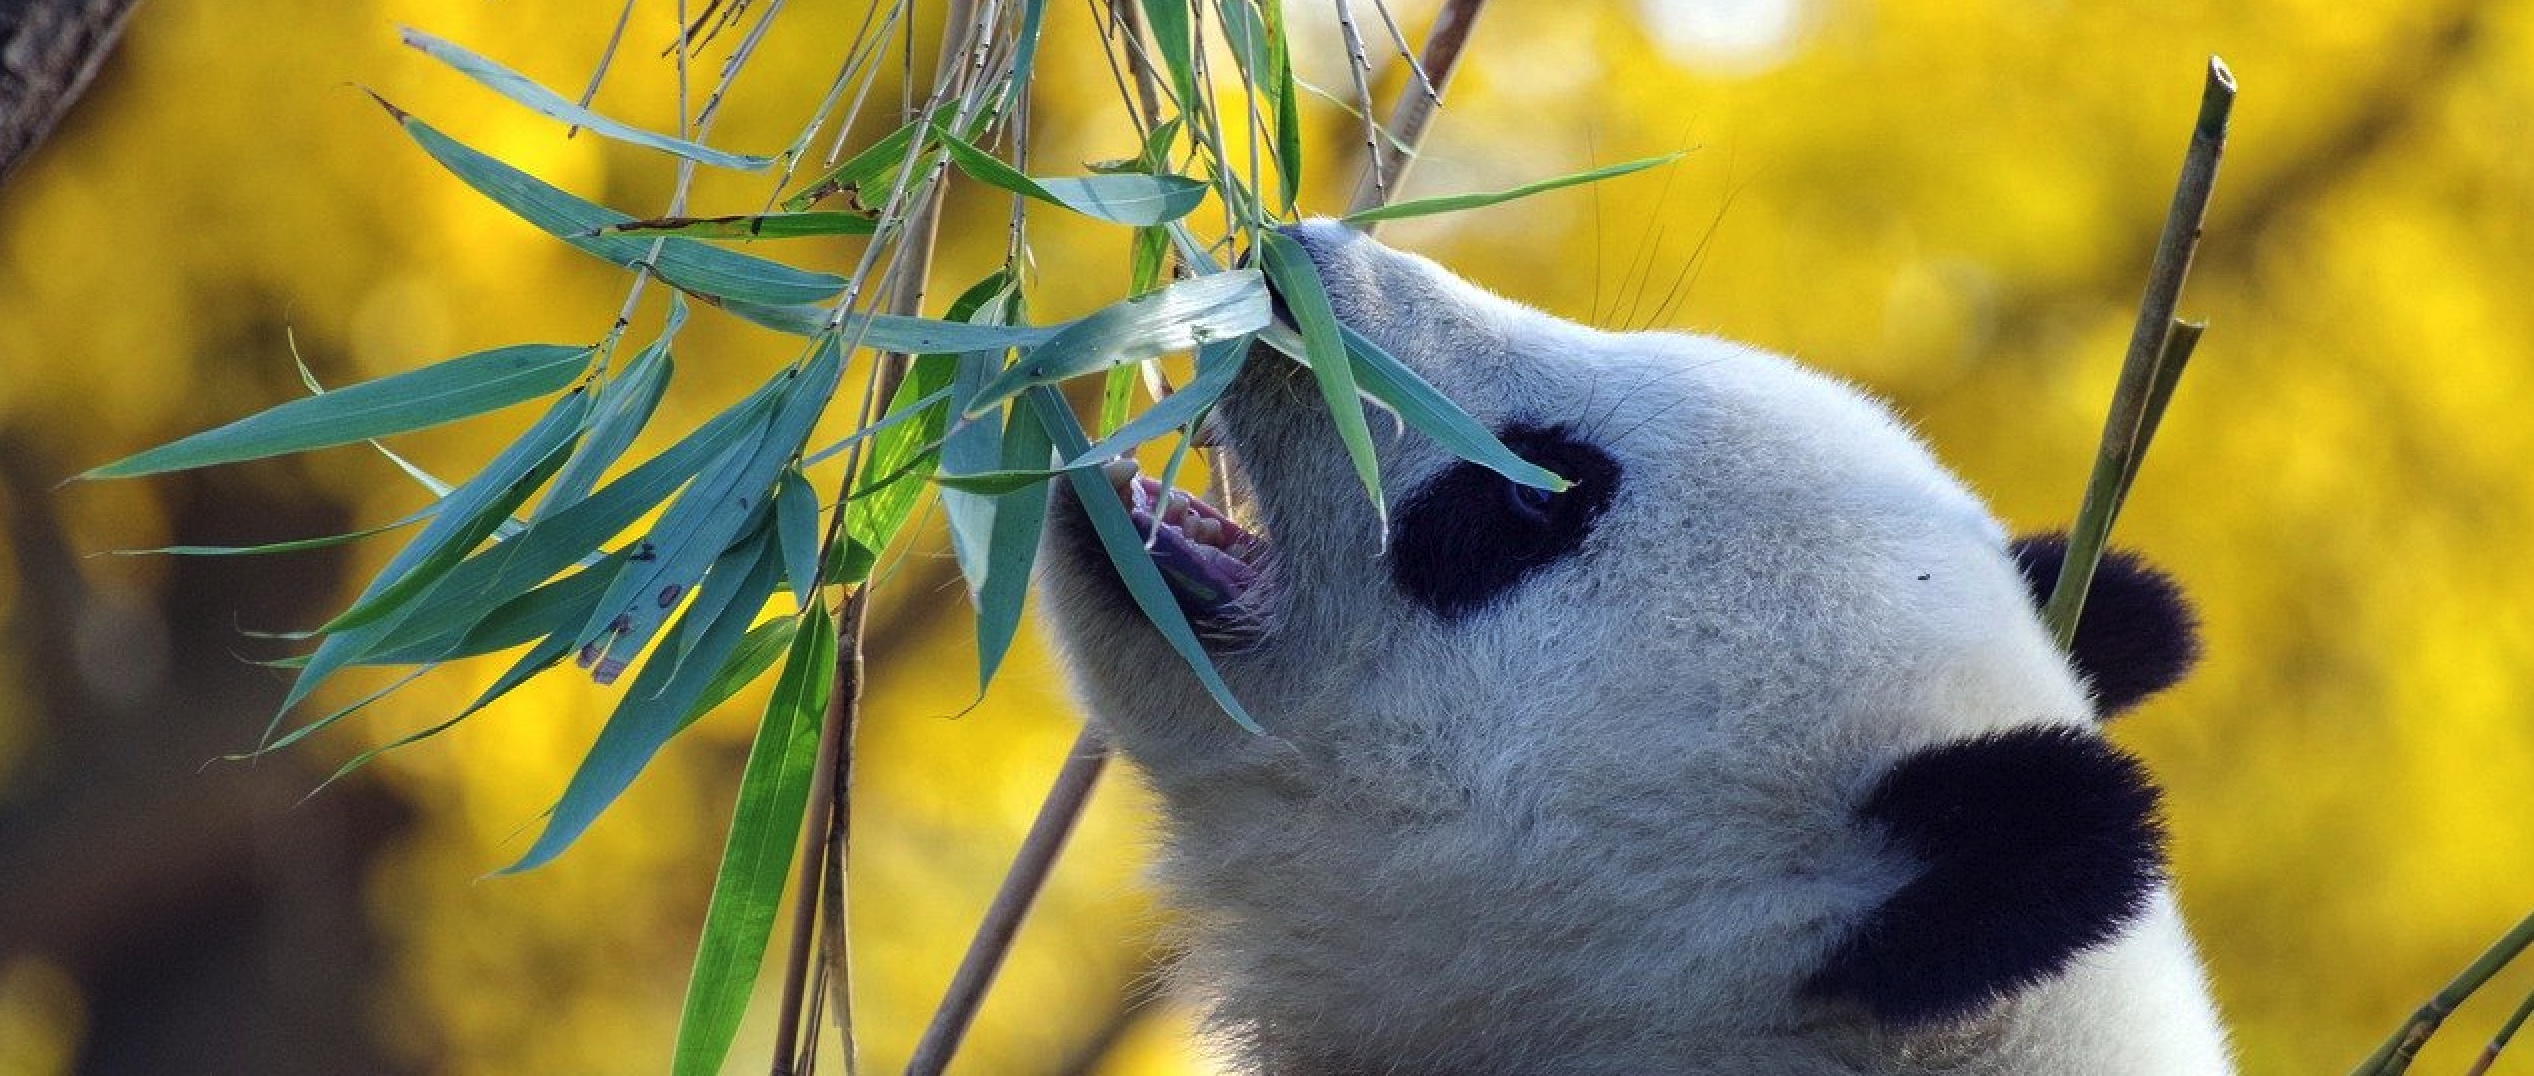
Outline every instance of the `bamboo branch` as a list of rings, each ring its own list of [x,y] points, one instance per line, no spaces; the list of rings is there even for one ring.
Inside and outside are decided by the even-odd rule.
[[[2352,1076],[2394,1076],[2406,1072],[2422,1046],[2460,1005],[2530,946],[2534,946],[2534,914],[2530,914],[2486,950],[2441,991],[2415,1011],[2412,1017],[2352,1072]]]
[[[945,999],[920,1039],[906,1070],[908,1076],[934,1076],[946,1070],[974,1019],[983,998],[1006,958],[1023,922],[1082,813],[1109,756],[1109,747],[1094,725],[1087,724],[1082,728],[946,991]]]
[[[1445,0],[1436,16],[1423,49],[1420,69],[1425,76],[1402,90],[1386,127],[1391,137],[1403,150],[1387,174],[1378,173],[1378,155],[1360,180],[1347,212],[1360,212],[1384,205],[1414,167],[1427,131],[1456,70],[1477,18],[1485,8],[1486,0]],[[1378,230],[1378,222],[1365,226],[1368,233]]]
[[[2236,82],[2221,58],[2210,57],[2199,113],[2174,198],[2157,245],[2145,292],[2078,516],[2071,530],[2062,569],[2043,614],[2062,647],[2070,645],[2111,526],[2155,426],[2157,412],[2170,395],[2181,364],[2168,359],[2186,356],[2199,337],[2196,327],[2176,331],[2174,313],[2200,235],[2224,146],[2236,90]]]

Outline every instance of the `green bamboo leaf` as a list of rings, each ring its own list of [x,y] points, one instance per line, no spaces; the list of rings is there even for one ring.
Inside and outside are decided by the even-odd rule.
[[[81,479],[122,478],[269,457],[417,430],[488,412],[556,391],[580,376],[592,349],[554,345],[514,345],[462,356],[416,370],[289,401],[265,411],[83,473]]]
[[[1262,277],[1256,270],[1242,269],[1202,276],[1114,304],[1071,324],[1024,355],[1021,360],[981,389],[965,414],[972,418],[1031,386],[1045,384],[1121,363],[1138,362],[1264,328],[1272,318],[1272,306]]]
[[[400,28],[405,44],[430,55],[496,92],[540,114],[627,143],[655,149],[704,164],[746,172],[763,171],[775,162],[773,157],[736,154],[639,128],[597,113],[551,91],[512,70],[446,40],[409,27]]]
[[[1560,492],[1572,485],[1566,479],[1511,452],[1493,433],[1412,370],[1351,327],[1339,325],[1359,385],[1376,400],[1402,417],[1408,424],[1460,458],[1484,466],[1517,483]],[[1277,345],[1273,330],[1260,338]],[[1297,345],[1288,337],[1284,344]]]
[[[452,491],[431,523],[393,559],[355,604],[318,630],[338,634],[374,621],[440,581],[561,466],[580,435],[591,406],[588,392],[577,388],[560,399],[547,413],[476,475]]]
[[[818,584],[819,508],[816,494],[798,468],[784,470],[778,481],[775,501],[777,530],[785,568],[785,576],[798,601],[805,607],[814,605]]]
[[[1123,425],[1082,454],[1065,463],[1064,469],[1092,466],[1124,455],[1135,447],[1173,430],[1191,426],[1230,386],[1246,362],[1254,336],[1246,334],[1230,340],[1211,343],[1199,350],[1196,375],[1176,392]]]
[[[381,99],[381,103],[425,151],[464,182],[528,222],[591,255],[627,268],[649,263],[664,282],[706,299],[778,305],[816,302],[843,290],[844,279],[718,248],[688,239],[598,235],[601,230],[633,218],[581,199],[446,136]]]
[[[437,663],[501,651],[557,633],[569,634],[586,621],[625,560],[622,550],[561,578],[542,583],[477,615],[442,619],[418,614],[403,617],[352,663],[365,665],[397,665]],[[433,593],[465,584],[454,570]]]
[[[809,364],[778,375],[777,405],[758,436],[741,439],[699,474],[667,509],[580,635],[584,646],[578,658],[600,684],[611,683],[660,628],[687,589],[758,517],[780,472],[798,456],[809,432],[835,393],[843,361],[838,343],[831,337],[818,346]]]
[[[924,416],[924,409],[949,400],[953,393],[946,389],[921,398],[908,408],[885,416],[845,437],[804,455],[800,465],[804,467],[813,466],[837,455],[857,444],[880,435],[885,431]]]
[[[1186,0],[1140,0],[1145,12],[1147,27],[1160,55],[1169,78],[1173,97],[1183,117],[1194,117],[1202,99],[1198,92],[1192,48],[1192,5]],[[1191,135],[1196,133],[1192,124]]]
[[[1270,76],[1261,83],[1268,88],[1275,119],[1271,151],[1279,178],[1279,196],[1283,216],[1290,217],[1294,213],[1303,166],[1302,131],[1296,83],[1291,63],[1289,27],[1284,18],[1282,0],[1261,0],[1264,10],[1271,69]]]
[[[254,750],[222,756],[224,761],[246,761],[283,750],[334,725],[412,683],[431,669],[427,667],[414,670],[388,685],[276,738],[269,729],[264,740]]]
[[[777,659],[785,654],[794,639],[799,622],[796,618],[783,617],[761,623],[750,629],[707,685],[701,696],[677,726],[680,733],[714,711],[760,677]]]
[[[937,449],[947,422],[947,408],[923,404],[923,400],[943,395],[955,375],[956,356],[947,355],[920,356],[900,386],[888,412],[893,415],[917,411],[911,420],[897,424],[872,441],[863,471],[865,484],[854,492],[843,508],[847,543],[837,551],[839,561],[834,580],[846,584],[864,583],[922,495],[925,480],[939,463]]]
[[[1003,469],[959,475],[937,472],[930,477],[933,482],[945,488],[973,494],[997,496],[1035,487],[1065,473],[1067,468],[1025,469]]]
[[[592,560],[597,551],[738,441],[757,435],[771,409],[775,385],[769,385],[715,416],[686,437],[577,504],[544,519],[464,561],[385,628],[343,643],[363,663],[389,663],[386,651],[457,645],[488,616],[485,610],[498,608],[577,562]],[[645,552],[638,541],[610,558],[594,562],[597,584],[611,583],[625,559]],[[576,634],[576,621],[565,634]]]
[[[1078,499],[1133,601],[1229,716],[1245,730],[1264,734],[1223,682],[1143,544],[1143,538],[1102,474],[1088,469],[1066,472]],[[1028,390],[1028,403],[1060,454],[1078,458],[1091,444],[1061,395],[1043,384]]]
[[[976,628],[979,656],[979,693],[990,685],[1018,632],[1048,506],[1048,497],[1034,488],[994,498],[983,578],[976,583]],[[1052,457],[1053,445],[1043,423],[1031,407],[1013,406],[1001,439],[1001,460],[1007,468],[1042,468]],[[1104,495],[1109,493],[1105,479],[1093,473]]]
[[[1134,226],[1155,226],[1183,217],[1202,203],[1208,186],[1187,177],[1163,174],[1113,174],[1082,177],[1033,178],[1023,174],[984,151],[937,127],[935,135],[961,171],[977,181],[1015,194],[1033,198],[1098,219]]]
[[[1378,462],[1338,322],[1315,264],[1299,242],[1283,232],[1270,229],[1258,233],[1259,250],[1266,273],[1298,324],[1313,375],[1356,472],[1386,530],[1387,510],[1379,476]]]
[[[1558,189],[1615,178],[1678,161],[1686,153],[1676,152],[1626,162],[1543,180],[1500,191],[1457,194],[1398,202],[1353,213],[1340,218],[1344,224],[1362,224],[1424,216],[1490,206]]]
[[[429,518],[439,511],[440,505],[436,503],[396,521],[376,527],[337,535],[291,540],[252,546],[217,546],[183,545],[138,549],[107,550],[110,556],[170,555],[177,556],[247,556],[300,551],[336,546],[400,529]]]
[[[994,424],[963,421],[948,429],[947,418],[962,413],[962,402],[1000,366],[1007,347],[993,343],[985,347],[935,353],[918,364],[924,384],[942,383],[949,402],[947,408],[934,411],[930,394],[910,405],[896,406],[878,425],[905,425],[910,416],[925,423],[925,427],[907,431],[895,444],[874,447],[874,456],[909,461],[908,444],[937,444],[929,467],[945,459],[963,460],[962,466],[994,466]],[[945,312],[952,322],[990,329],[1015,320],[1020,300],[1009,267],[1000,267],[965,288]],[[947,492],[942,498],[956,553],[962,555],[963,579],[973,551],[966,546],[984,535],[991,502]],[[836,560],[834,579],[863,579],[876,564],[880,549],[865,545],[865,536],[850,534],[831,554]],[[863,514],[866,532],[876,532],[871,515],[879,506],[848,509]],[[875,464],[863,474],[883,474],[899,469]]]
[[[988,572],[988,554],[997,501],[993,498],[945,488],[940,497],[953,548],[972,602]],[[971,473],[1001,467],[1004,420],[992,412],[978,418],[957,418],[946,432],[940,451],[940,469]],[[967,403],[983,385],[1001,371],[1004,351],[982,351],[961,355],[950,393],[950,414],[964,415]],[[1011,413],[1017,415],[1026,409],[1014,408]]]
[[[687,661],[649,660],[627,690],[563,792],[537,840],[518,861],[497,873],[514,874],[545,864],[570,846],[629,785],[668,739],[681,728],[728,658],[738,647],[775,584],[779,568],[770,533],[732,548],[717,558],[701,585],[733,595],[708,622],[697,619],[693,610],[678,619],[661,646],[684,651]]]
[[[849,212],[817,211],[700,217],[667,217],[626,221],[597,230],[596,236],[677,236],[695,239],[739,240],[744,241],[829,236],[867,236],[875,233],[877,221],[873,216]]]
[[[797,193],[782,203],[782,209],[791,212],[803,212],[829,195],[850,191],[857,192],[884,173],[892,173],[909,159],[911,141],[920,132],[929,131],[921,120],[904,125],[833,168],[814,177]],[[921,160],[921,150],[916,150],[916,159]]]
[[[720,1071],[747,1006],[781,901],[813,775],[823,715],[831,689],[838,642],[835,627],[820,604],[812,602],[804,626],[792,638],[790,652],[750,750],[689,983],[678,1033],[673,1072],[680,1076],[707,1076]]]
[[[651,420],[675,369],[669,349],[670,340],[684,323],[686,304],[673,294],[668,319],[660,336],[610,381],[601,386],[590,430],[561,471],[531,517],[532,521],[548,517],[585,499],[606,469],[614,464]]]

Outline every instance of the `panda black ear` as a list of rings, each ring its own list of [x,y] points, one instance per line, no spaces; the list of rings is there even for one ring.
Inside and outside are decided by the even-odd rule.
[[[2095,693],[2100,719],[2112,718],[2178,682],[2198,660],[2200,652],[2196,620],[2177,584],[2133,553],[2108,549],[2096,571],[2072,647],[2071,660]],[[2018,539],[2009,547],[2036,605],[2045,605],[2058,579],[2067,550],[2063,535],[2049,534]]]
[[[2016,728],[1913,752],[1888,771],[1858,808],[1858,823],[1881,831],[1919,872],[1861,920],[1807,983],[1812,996],[1861,1004],[1889,1028],[1904,1030],[1965,1016],[2063,971],[2078,954],[2122,934],[2142,914],[2163,877],[2165,861],[2157,791],[2141,764],[2084,726],[2054,725]]]

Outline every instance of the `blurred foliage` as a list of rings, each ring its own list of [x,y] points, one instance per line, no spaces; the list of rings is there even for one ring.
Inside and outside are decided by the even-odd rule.
[[[2204,8],[1921,0],[1645,0],[1490,9],[1408,194],[1501,188],[1557,172],[1697,146],[1669,170],[1470,215],[1394,225],[1386,235],[1550,311],[1598,323],[1710,330],[1793,353],[1891,396],[2019,530],[2059,527],[2073,511],[2210,50],[2224,53],[2246,86],[2201,261],[2181,309],[2213,324],[2114,539],[2168,566],[2200,600],[2211,657],[2191,682],[2117,728],[2166,779],[2181,887],[2248,1073],[2340,1073],[2534,898],[2534,579],[2509,552],[2533,526],[2534,162],[2520,132],[2534,101],[2534,10],[2523,5],[2272,0]],[[89,100],[0,194],[0,426],[68,473],[296,393],[284,331],[330,384],[512,341],[596,339],[621,302],[623,277],[516,222],[431,166],[353,87],[367,85],[507,161],[636,214],[666,206],[671,170],[657,158],[528,116],[395,43],[398,22],[456,39],[554,87],[578,87],[610,30],[614,5],[164,0],[145,6]],[[522,877],[478,881],[520,851],[613,699],[558,675],[443,738],[391,755],[380,770],[415,818],[357,884],[388,953],[366,1023],[409,1067],[429,1072],[612,1071],[662,1065],[760,686],[664,757],[564,861]],[[919,550],[883,565],[856,800],[853,906],[857,1016],[875,1072],[903,1058],[1072,733],[1058,675],[1027,635],[986,703],[970,710],[968,632],[935,521]],[[1147,819],[1131,781],[1110,781],[987,1009],[962,1071],[1053,1072],[1148,991],[1163,917],[1135,882]],[[714,141],[745,152],[775,148],[802,122],[861,6],[805,1],[779,23]],[[1036,161],[1074,162],[1134,155],[1084,7],[1055,4],[1042,57]],[[0,1071],[62,1071],[88,1018],[76,981],[42,957],[0,953]],[[793,343],[704,312],[681,340],[681,379],[657,427],[685,430],[793,354]],[[275,540],[299,533],[172,534],[168,485],[138,482],[68,489],[55,506],[77,550]],[[1123,286],[1123,232],[1041,213],[1033,312],[1078,315]],[[242,488],[313,488],[373,526],[426,499],[375,454],[342,451],[235,469]],[[0,812],[88,734],[35,706],[24,657],[0,652]],[[600,106],[629,119],[674,115],[670,3],[643,0]],[[336,758],[452,712],[499,672],[491,664],[427,681],[306,752]],[[969,188],[952,201],[936,296],[1000,258],[1001,204]],[[1103,1072],[1181,1072],[1201,1063],[1171,1016],[1135,1024]],[[2507,974],[2432,1047],[2420,1070],[2453,1072],[2534,976]],[[403,438],[426,467],[466,473],[526,416]],[[164,562],[98,557],[78,566],[96,592],[145,608],[170,574]],[[1288,0],[1322,50],[1297,57],[1308,82],[1346,85],[1326,5]],[[695,205],[753,206],[763,181],[706,172]],[[1334,168],[1312,178],[1305,208],[1334,213],[1353,179]],[[1350,144],[1354,120],[1312,100],[1323,148]],[[373,542],[332,587],[367,575],[391,548]],[[786,249],[831,266],[850,248],[820,240]],[[34,586],[10,559],[0,611]],[[1414,30],[1429,7],[1394,4]]]

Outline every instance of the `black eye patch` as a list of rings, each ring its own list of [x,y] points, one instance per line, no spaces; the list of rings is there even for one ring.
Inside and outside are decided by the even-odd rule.
[[[1465,461],[1456,463],[1405,500],[1395,517],[1388,554],[1394,581],[1407,596],[1446,619],[1458,619],[1487,606],[1530,575],[1577,550],[1612,499],[1621,473],[1618,464],[1599,448],[1562,429],[1519,426],[1502,431],[1499,438],[1518,455],[1566,478],[1574,485],[1560,494],[1518,485],[1492,471]]]

